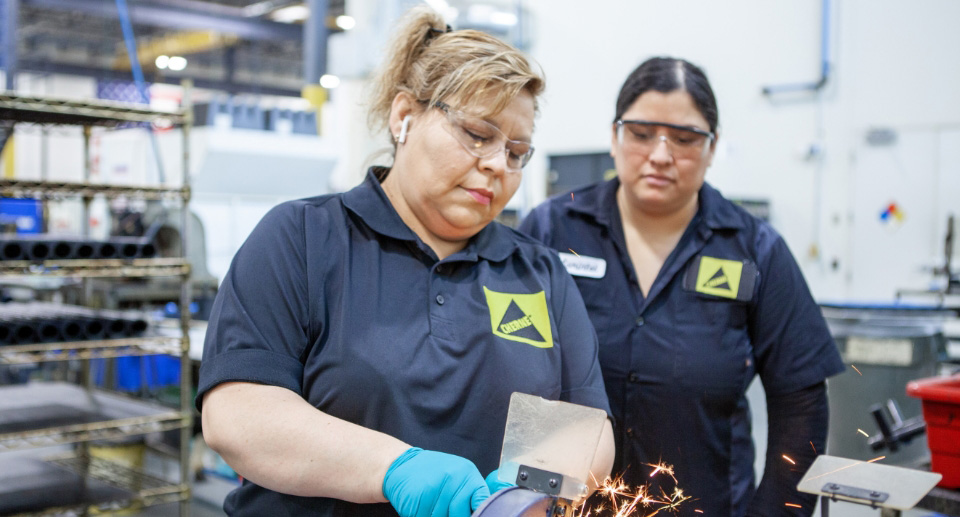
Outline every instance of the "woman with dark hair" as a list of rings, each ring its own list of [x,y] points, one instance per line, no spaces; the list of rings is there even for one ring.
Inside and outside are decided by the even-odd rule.
[[[608,409],[597,357],[597,342],[579,292],[556,255],[539,243],[493,221],[520,185],[523,167],[531,157],[536,101],[544,80],[520,52],[492,36],[473,30],[450,31],[437,13],[421,7],[412,12],[398,32],[378,81],[371,109],[371,122],[389,129],[394,145],[393,166],[372,168],[363,183],[350,191],[283,203],[266,215],[237,253],[217,295],[207,330],[197,398],[205,439],[245,480],[224,502],[229,515],[363,517],[468,517],[490,494],[485,477],[498,467],[510,395],[515,392]],[[603,480],[613,463],[612,427],[607,425],[597,447],[592,475]]]
[[[797,265],[783,239],[770,227],[729,201],[703,180],[716,148],[718,112],[713,90],[701,69],[681,59],[652,58],[632,72],[621,88],[611,129],[611,151],[618,177],[552,198],[534,210],[521,224],[521,229],[559,251],[562,259],[577,283],[599,336],[601,366],[616,423],[617,457],[614,470],[631,485],[656,484],[661,477],[649,477],[659,463],[672,465],[678,486],[694,499],[680,510],[682,515],[740,516],[811,515],[816,499],[794,488],[826,440],[828,411],[825,379],[844,370],[835,345]],[[769,438],[764,476],[757,489],[754,482],[754,450],[746,388],[758,373],[767,395]]]

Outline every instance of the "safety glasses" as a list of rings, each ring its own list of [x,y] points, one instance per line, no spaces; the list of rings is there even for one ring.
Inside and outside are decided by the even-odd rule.
[[[703,157],[715,137],[713,133],[699,128],[665,123],[639,120],[627,120],[621,119],[616,121],[617,139],[622,151],[629,154],[650,154],[662,142],[666,142],[675,158],[683,158],[694,159]]]
[[[438,101],[434,106],[445,113],[447,121],[446,130],[472,155],[478,158],[486,158],[502,152],[506,154],[506,171],[512,173],[520,173],[522,169],[530,160],[535,148],[528,142],[513,140],[508,139],[504,133],[494,125],[480,118],[471,116],[453,109],[444,103]]]

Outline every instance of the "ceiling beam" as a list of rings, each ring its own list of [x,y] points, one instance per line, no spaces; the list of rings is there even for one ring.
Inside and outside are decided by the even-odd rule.
[[[301,41],[303,36],[302,26],[275,22],[260,19],[239,17],[174,7],[155,1],[138,1],[129,3],[128,9],[133,23],[143,25],[173,29],[189,29],[210,30],[234,34],[244,39],[257,40],[286,40]],[[23,5],[35,8],[66,11],[81,12],[89,15],[112,19],[118,16],[115,3],[102,0],[19,0]]]

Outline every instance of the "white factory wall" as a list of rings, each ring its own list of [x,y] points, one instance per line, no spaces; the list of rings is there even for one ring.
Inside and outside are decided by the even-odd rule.
[[[960,69],[952,50],[960,47],[960,34],[949,25],[960,16],[960,4],[952,0],[831,0],[829,41],[830,79],[820,94],[761,95],[763,86],[816,81],[820,75],[821,1],[787,0],[772,3],[755,0],[656,2],[597,0],[588,6],[569,0],[526,0],[532,55],[542,66],[548,79],[534,141],[538,152],[525,173],[524,186],[509,206],[524,212],[544,198],[548,155],[608,151],[615,98],[623,79],[642,60],[654,55],[682,56],[704,67],[714,85],[720,108],[720,137],[717,155],[707,179],[730,197],[767,199],[771,204],[773,225],[781,232],[799,261],[816,297],[821,300],[891,301],[898,288],[925,289],[932,281],[928,268],[942,261],[947,213],[960,217],[960,88]],[[356,1],[347,6],[358,21],[357,29],[330,39],[330,70],[344,79],[323,110],[324,134],[337,139],[332,146],[338,159],[326,182],[330,190],[345,190],[358,183],[371,162],[371,154],[388,146],[384,133],[371,136],[366,127],[366,75],[379,60],[385,37],[406,1]],[[57,127],[42,145],[38,129],[17,131],[17,176],[34,179],[44,169],[50,178],[79,179],[82,164],[79,131]],[[214,275],[221,276],[229,256],[253,226],[246,222],[285,196],[230,195],[210,200],[209,218],[223,213],[232,221],[226,236],[208,232],[208,239],[216,242]],[[112,178],[155,175],[149,146],[143,138],[121,147],[122,153],[104,153],[97,171]],[[84,78],[20,74],[19,91],[60,96],[94,97],[95,81]],[[878,128],[893,131],[895,142],[879,147],[866,144],[867,131]],[[893,201],[903,217],[881,222],[880,213]],[[171,157],[170,175],[179,171],[176,157]],[[76,220],[69,210],[59,221]],[[357,60],[358,47],[370,59]]]
[[[653,2],[598,0],[585,5],[571,0],[529,0],[534,26],[532,54],[546,71],[547,83],[535,140],[538,154],[525,179],[526,197],[531,205],[544,197],[547,155],[609,150],[610,128],[617,91],[628,73],[643,60],[654,55],[682,56],[705,68],[718,97],[721,127],[718,154],[706,179],[731,197],[769,199],[773,225],[781,232],[800,263],[815,295],[820,299],[890,301],[898,288],[927,288],[933,275],[920,269],[942,259],[947,213],[960,217],[960,97],[960,72],[953,49],[960,48],[960,34],[952,25],[960,16],[960,4],[952,0],[833,0],[830,5],[830,79],[822,93],[764,97],[763,86],[816,81],[820,75],[821,3],[809,0],[760,1],[756,0]],[[871,127],[896,131],[898,141],[887,147],[868,147],[864,138]],[[903,213],[903,222],[883,223],[878,216],[893,201]]]

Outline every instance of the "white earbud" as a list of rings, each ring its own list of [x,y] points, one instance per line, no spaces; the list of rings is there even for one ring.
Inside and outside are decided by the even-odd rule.
[[[409,124],[410,119],[410,115],[408,115],[403,118],[400,134],[397,138],[397,143],[402,144],[406,141],[405,140]]]

